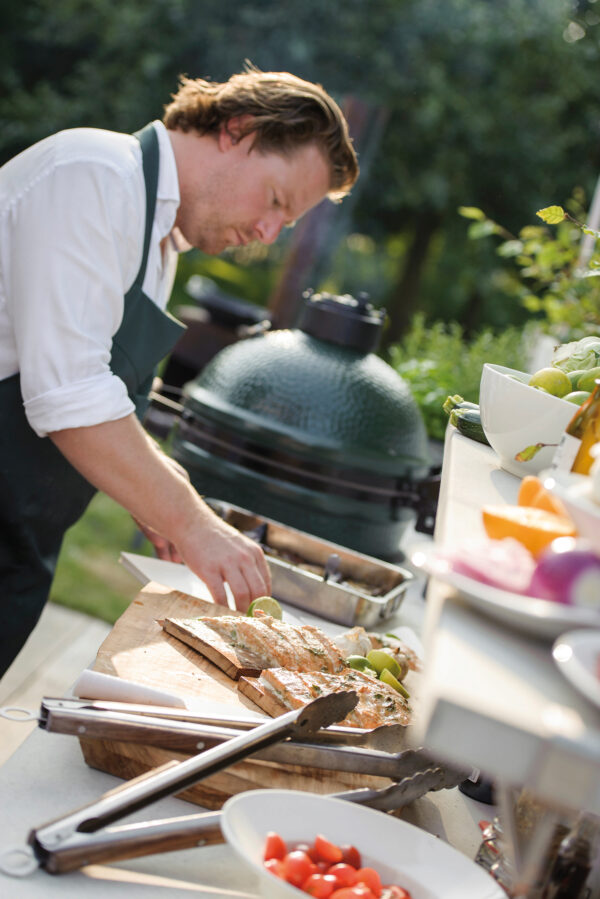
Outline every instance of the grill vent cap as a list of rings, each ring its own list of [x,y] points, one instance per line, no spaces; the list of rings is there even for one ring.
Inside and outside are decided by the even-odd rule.
[[[356,298],[348,294],[338,295],[327,293],[315,293],[310,289],[303,294],[304,304],[299,317],[298,328],[313,337],[366,353],[375,352],[379,345],[386,316],[385,310],[376,308],[370,303],[368,294],[360,292]]]

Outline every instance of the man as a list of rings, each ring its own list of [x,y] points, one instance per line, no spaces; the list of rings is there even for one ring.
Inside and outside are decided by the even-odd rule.
[[[32,146],[0,169],[0,609],[0,675],[10,665],[37,621],[46,600],[65,529],[79,519],[96,489],[103,490],[131,513],[163,557],[184,561],[207,585],[216,603],[227,604],[224,583],[228,582],[239,608],[245,610],[253,598],[270,592],[269,572],[260,548],[213,514],[177,467],[140,426],[156,364],[172,349],[182,327],[164,311],[172,285],[178,251],[192,245],[209,254],[256,240],[270,245],[282,230],[327,196],[338,201],[355,182],[359,170],[341,111],[323,89],[286,73],[263,73],[251,67],[222,84],[184,78],[163,117],[133,136],[92,129],[65,130]]]

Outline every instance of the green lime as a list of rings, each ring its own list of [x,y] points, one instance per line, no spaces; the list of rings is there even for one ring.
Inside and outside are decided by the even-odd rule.
[[[361,671],[377,673],[376,671],[366,657],[358,655],[352,655],[346,658],[345,663],[348,667]]]
[[[400,665],[391,653],[383,649],[372,649],[367,655],[367,660],[379,675],[384,670],[388,670],[396,677],[400,676],[401,672]]]
[[[590,392],[583,390],[578,390],[569,393],[562,398],[577,405],[581,405],[590,395]]]
[[[563,397],[573,389],[568,375],[560,369],[550,366],[539,370],[532,375],[529,381],[529,386],[541,388],[549,393],[558,397]]]
[[[380,674],[379,679],[383,682],[394,688],[398,692],[408,699],[411,696],[402,683],[394,676],[388,668],[384,668]]]
[[[278,601],[272,597],[268,596],[263,596],[255,599],[248,608],[246,615],[250,617],[253,617],[256,610],[260,610],[276,619],[281,620],[283,616],[282,609]]]
[[[600,378],[600,367],[595,367],[581,374],[576,385],[577,390],[591,392],[594,388],[595,384],[595,380]]]

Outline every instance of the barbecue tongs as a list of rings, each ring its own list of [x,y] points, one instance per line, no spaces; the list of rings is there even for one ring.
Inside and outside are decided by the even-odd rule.
[[[100,799],[31,831],[28,840],[30,848],[26,849],[31,864],[41,867],[51,873],[61,873],[93,863],[113,861],[167,851],[223,842],[219,812],[194,814],[179,817],[108,828],[101,833],[101,829],[135,811],[192,786],[203,779],[261,749],[288,738],[302,739],[308,735],[343,719],[357,705],[358,697],[353,690],[320,697],[302,708],[282,715],[222,744],[180,762],[172,761],[104,794]],[[26,864],[9,872],[5,862],[4,869],[8,873],[25,873]]]

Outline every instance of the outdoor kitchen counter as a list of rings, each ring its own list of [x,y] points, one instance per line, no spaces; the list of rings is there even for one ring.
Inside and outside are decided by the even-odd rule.
[[[416,725],[417,739],[451,763],[472,765],[503,784],[528,788],[550,804],[600,813],[600,713],[594,705],[572,688],[555,666],[551,654],[552,640],[537,640],[476,611],[447,586],[432,580],[429,585],[424,637],[427,664],[424,675],[422,712]],[[520,480],[500,469],[494,450],[461,436],[454,428],[447,429],[440,501],[434,539],[441,544],[458,537],[483,533],[481,508],[484,503],[515,503]]]
[[[53,876],[39,869],[19,880],[0,874],[0,899],[34,899],[50,897],[125,897],[129,899],[174,897],[178,892],[213,897],[245,897],[257,895],[258,884],[252,873],[238,862],[226,846],[213,846],[155,855],[108,865],[96,865],[67,875]],[[29,831],[94,800],[123,781],[85,765],[77,738],[47,732],[37,729],[0,769],[0,851],[24,845]],[[472,801],[456,788],[429,794],[405,807],[402,818],[444,839],[472,860],[482,837],[477,823],[494,815],[491,807]],[[198,806],[168,797],[125,819],[121,823],[194,814],[201,810]],[[415,582],[396,616],[386,626],[410,625],[418,630],[424,609],[422,580]],[[90,645],[90,659],[98,647]]]

